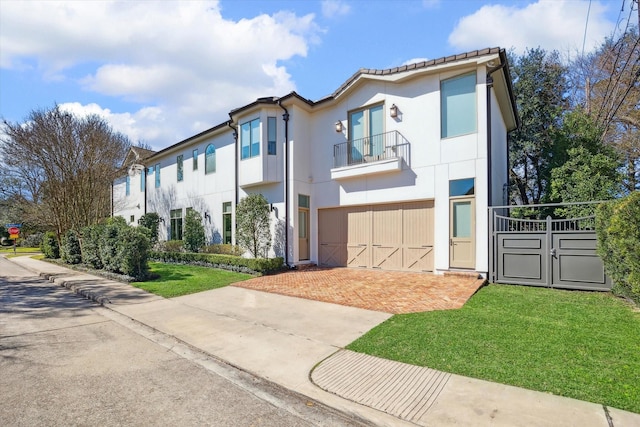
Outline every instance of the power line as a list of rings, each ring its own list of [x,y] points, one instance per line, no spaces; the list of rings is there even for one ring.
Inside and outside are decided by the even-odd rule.
[[[592,0],[589,0],[589,4],[586,19],[584,33],[583,37],[583,41],[581,57],[584,57],[584,52],[586,40],[587,32],[588,25]],[[623,0],[623,4],[624,4],[624,0]]]

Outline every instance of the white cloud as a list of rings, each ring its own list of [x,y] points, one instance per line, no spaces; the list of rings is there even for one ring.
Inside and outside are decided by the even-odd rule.
[[[345,2],[341,0],[323,0],[321,4],[323,17],[332,18],[338,16],[343,16],[349,14],[352,8]]]
[[[165,146],[226,120],[228,111],[263,96],[283,95],[295,89],[295,84],[281,62],[297,56],[306,56],[310,44],[317,42],[320,32],[313,14],[298,16],[290,12],[282,12],[235,21],[223,18],[217,1],[137,1],[63,2],[41,1],[3,2],[0,20],[0,67],[14,69],[36,68],[47,80],[64,80],[75,83],[84,90],[140,104],[139,111],[117,114],[93,104],[69,104],[76,110],[98,110],[120,131],[124,132],[135,142],[140,139],[156,146]]]
[[[540,0],[524,7],[508,6],[496,4],[483,6],[473,14],[462,18],[449,36],[448,43],[458,50],[465,51],[498,46],[506,48],[514,47],[517,53],[521,54],[528,48],[541,47],[548,50],[554,50],[571,55],[582,51],[583,40],[589,2],[564,0]],[[606,5],[595,0],[591,5],[585,45],[585,53],[594,50],[606,36],[611,34],[614,24],[605,18]]]
[[[414,58],[404,61],[400,66],[408,65],[423,62],[428,61],[428,58],[418,57],[416,58]]]
[[[441,3],[441,0],[422,0],[423,7],[431,9],[439,7]]]

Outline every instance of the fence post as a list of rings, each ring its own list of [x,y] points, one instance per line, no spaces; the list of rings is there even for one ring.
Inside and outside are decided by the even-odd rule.
[[[548,287],[553,288],[553,270],[552,272],[553,263],[552,244],[553,246],[552,237],[552,217],[547,215],[546,220],[546,257],[547,283]]]

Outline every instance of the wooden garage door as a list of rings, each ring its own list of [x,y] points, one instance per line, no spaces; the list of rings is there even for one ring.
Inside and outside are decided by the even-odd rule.
[[[341,266],[409,271],[433,271],[433,201],[428,201],[418,202],[325,209],[319,210],[319,264],[325,266]]]

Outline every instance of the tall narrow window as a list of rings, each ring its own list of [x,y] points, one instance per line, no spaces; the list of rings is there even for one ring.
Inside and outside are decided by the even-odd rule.
[[[243,159],[258,156],[260,153],[260,119],[255,119],[241,125],[240,133],[241,143],[241,158]]]
[[[178,155],[177,158],[177,181],[179,182],[183,181],[184,175],[184,163],[183,159],[184,159],[183,155]]]
[[[127,175],[126,178],[126,196],[129,196],[130,194],[130,175]]]
[[[170,211],[170,240],[182,240],[182,232],[183,228],[182,215],[182,209],[175,209]]]
[[[160,165],[159,163],[155,165],[155,187],[158,188],[159,188],[161,183],[160,178]]]
[[[476,73],[472,73],[445,80],[441,82],[441,134],[442,138],[452,137],[476,132],[477,115],[476,110]]]
[[[268,117],[267,122],[268,146],[268,155],[277,155],[276,149],[277,133],[277,122],[276,117]]]
[[[140,172],[140,191],[143,192],[145,191],[146,187],[146,173],[147,169],[145,167],[145,170]]]
[[[376,157],[384,154],[384,125],[383,104],[374,106],[349,113],[349,137],[351,145],[350,154],[351,155],[350,162],[357,163],[363,161],[365,157]]]
[[[192,153],[193,163],[193,169],[194,171],[198,169],[198,149],[194,149]]]
[[[205,154],[205,174],[214,173],[216,170],[216,152],[215,147],[212,143],[206,147]]]
[[[231,244],[232,240],[232,217],[231,202],[223,202],[223,244]]]

